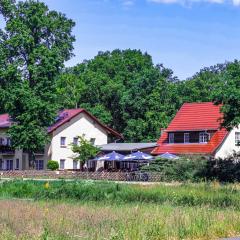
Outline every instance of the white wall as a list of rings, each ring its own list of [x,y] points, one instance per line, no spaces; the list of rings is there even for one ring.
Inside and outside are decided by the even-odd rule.
[[[235,132],[240,132],[240,126],[237,128],[235,128],[229,132],[228,136],[227,136],[222,144],[216,152],[215,154],[215,158],[224,158],[230,155],[235,151],[237,152],[240,151],[240,146],[236,146],[235,143]]]
[[[73,161],[72,157],[74,157],[70,144],[73,142],[73,138],[84,135],[87,140],[90,140],[90,138],[96,138],[95,145],[100,145],[107,144],[108,132],[98,124],[93,121],[90,117],[84,113],[80,113],[75,117],[68,122],[56,129],[52,134],[52,138],[51,143],[48,150],[48,159],[54,160],[59,162],[60,165],[60,159],[65,159],[65,169],[73,169]],[[61,137],[66,137],[66,147],[60,147],[60,141]],[[78,167],[79,169],[79,162]]]
[[[6,169],[7,164],[6,161],[9,160],[13,160],[13,170],[17,169],[16,168],[16,159],[19,159],[19,170],[22,170],[22,150],[15,150],[12,154],[8,153],[8,154],[5,153],[1,154],[0,152],[0,158],[3,162],[3,166],[2,164],[3,170]],[[0,129],[0,138],[4,138],[5,139],[5,143],[6,145],[6,140],[9,136],[7,134],[7,129]]]

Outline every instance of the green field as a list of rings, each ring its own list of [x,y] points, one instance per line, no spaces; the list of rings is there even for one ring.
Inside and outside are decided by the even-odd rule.
[[[46,183],[42,182],[32,182],[14,181],[0,184],[0,229],[0,239],[108,239],[134,239],[160,239],[217,239],[223,237],[240,235],[240,185],[234,184],[222,186],[217,183],[211,183],[172,185],[132,185],[103,182],[85,181],[71,182],[67,183],[63,181]]]

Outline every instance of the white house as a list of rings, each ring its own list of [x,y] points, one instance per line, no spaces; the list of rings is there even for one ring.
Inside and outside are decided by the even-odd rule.
[[[71,150],[71,143],[77,143],[77,137],[82,135],[94,145],[100,145],[107,144],[113,137],[118,139],[122,138],[121,134],[108,127],[99,121],[99,120],[84,109],[67,109],[60,112],[54,124],[47,129],[51,139],[50,143],[46,146],[44,151],[35,154],[36,158],[36,169],[39,170],[45,169],[48,160],[54,160],[59,162],[60,169],[75,169],[79,168],[79,163],[73,160],[73,153]],[[25,170],[29,169],[28,155],[21,150],[16,150],[11,147],[11,140],[7,135],[7,131],[11,124],[8,114],[2,114],[0,117],[0,170]]]

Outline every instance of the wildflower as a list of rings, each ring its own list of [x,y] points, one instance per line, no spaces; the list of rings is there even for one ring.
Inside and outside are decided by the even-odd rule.
[[[47,182],[44,184],[44,188],[47,189],[49,188],[49,182]]]

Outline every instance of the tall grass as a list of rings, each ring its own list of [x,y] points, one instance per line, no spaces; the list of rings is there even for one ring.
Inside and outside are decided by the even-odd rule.
[[[161,205],[155,204],[137,204],[133,203],[129,204],[115,204],[109,205],[95,202],[89,203],[61,203],[54,201],[43,202],[43,201],[34,202],[11,200],[2,200],[0,203],[0,240],[47,240],[66,240],[70,239],[93,240],[175,240],[179,239],[192,240],[196,239],[201,240],[212,240],[224,237],[237,236],[240,232],[240,212],[232,209],[215,209],[207,207],[175,207],[168,204]]]
[[[152,203],[163,204],[167,203],[173,206],[206,206],[220,208],[231,207],[237,210],[240,210],[240,185],[220,185],[216,183],[186,184],[175,186],[155,185],[149,186],[135,185],[121,184],[106,182],[85,181],[67,182],[63,181],[57,182],[51,182],[47,185],[45,182],[27,181],[13,181],[9,182],[5,182],[0,185],[0,198],[31,198],[36,200],[45,199],[60,200],[58,199],[81,200],[81,202],[87,202],[91,201],[95,202],[116,203]]]

